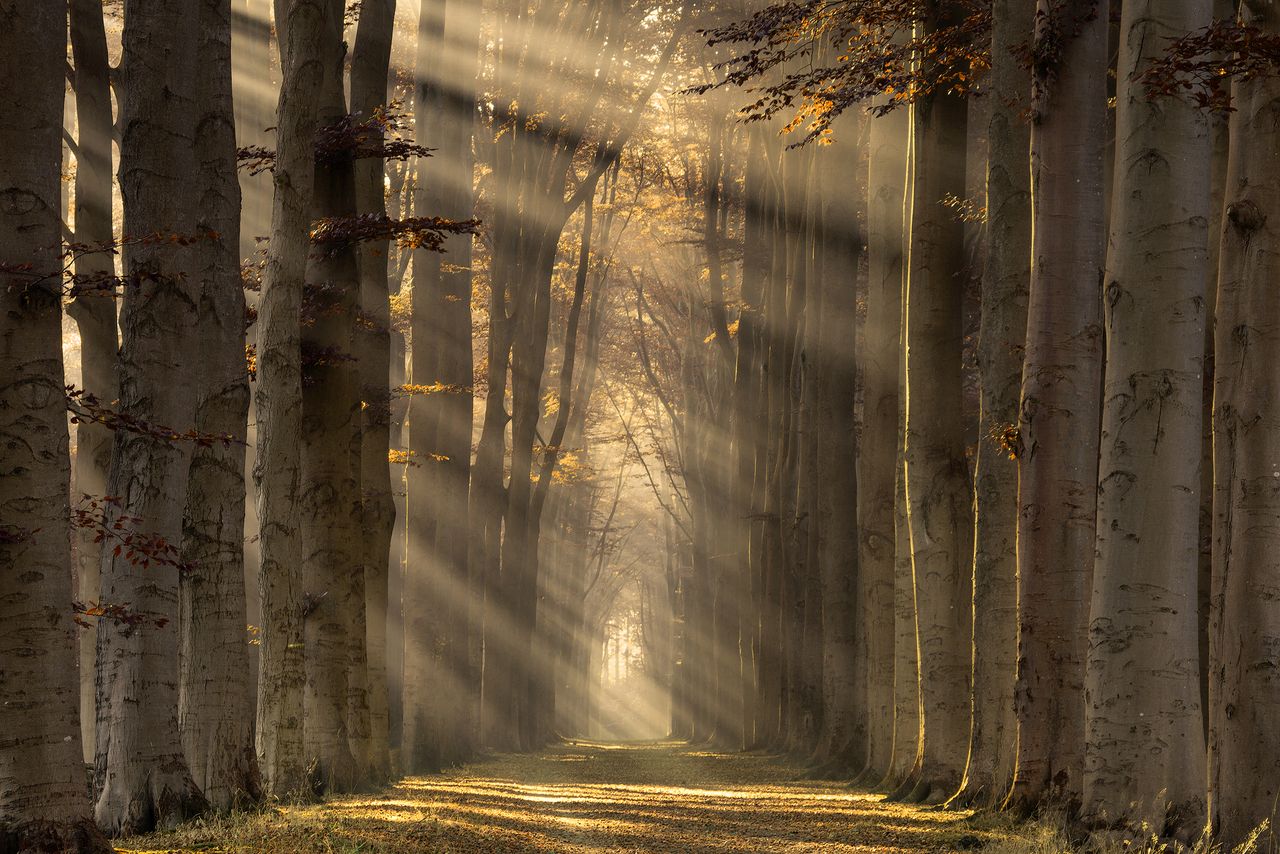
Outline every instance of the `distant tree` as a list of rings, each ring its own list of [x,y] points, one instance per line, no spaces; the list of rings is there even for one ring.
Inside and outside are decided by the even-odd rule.
[[[474,382],[472,339],[473,247],[470,235],[460,235],[443,244],[444,255],[423,250],[414,253],[412,318],[413,380],[416,385],[442,384],[445,392],[412,396],[410,406],[410,447],[420,455],[437,454],[444,459],[409,469],[410,550],[420,557],[407,568],[405,605],[407,689],[405,694],[403,755],[408,769],[416,772],[464,760],[471,754],[478,731],[480,673],[472,670],[480,640],[478,618],[483,594],[471,579],[469,509]],[[475,206],[473,141],[478,119],[476,96],[480,49],[480,13],[467,3],[426,0],[420,10],[417,53],[416,124],[425,131],[432,128],[433,156],[419,161],[414,205],[457,220],[471,217]]]
[[[76,110],[74,241],[97,250],[77,253],[74,274],[84,279],[114,274],[114,254],[104,250],[113,244],[113,197],[112,144],[115,122],[112,107],[111,76],[102,0],[74,0],[70,4],[70,38],[74,62],[73,84]],[[116,293],[91,288],[73,297],[67,308],[80,334],[81,387],[102,401],[117,399],[115,364],[118,342]],[[111,430],[90,420],[77,425],[74,487],[79,494],[105,496],[113,438]],[[87,761],[94,753],[96,623],[91,623],[80,635],[81,722]],[[79,601],[98,602],[102,551],[90,530],[77,528],[75,546]]]

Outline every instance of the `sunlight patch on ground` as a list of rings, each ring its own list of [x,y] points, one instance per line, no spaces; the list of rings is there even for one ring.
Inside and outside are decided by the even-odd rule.
[[[693,854],[907,852],[941,852],[980,847],[1010,837],[1007,831],[972,821],[968,812],[935,810],[883,802],[881,796],[799,778],[799,769],[775,758],[753,754],[714,753],[668,741],[637,744],[566,743],[535,755],[500,755],[432,777],[407,779],[383,795],[337,798],[320,805],[288,806],[252,814],[197,823],[172,834],[121,842],[130,854],[182,852],[265,852],[358,852],[365,854],[400,852],[560,852],[576,854],[599,852],[689,852]]]

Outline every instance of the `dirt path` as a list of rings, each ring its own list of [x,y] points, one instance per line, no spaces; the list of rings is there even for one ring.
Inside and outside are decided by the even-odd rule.
[[[885,803],[879,797],[842,786],[799,780],[796,768],[772,757],[715,753],[677,743],[610,745],[576,741],[533,755],[499,756],[430,778],[411,778],[383,794],[335,799],[320,805],[293,807],[190,826],[177,834],[123,842],[119,851],[176,852],[546,852],[725,852],[936,852],[1004,848],[1009,834],[965,812],[946,812]]]

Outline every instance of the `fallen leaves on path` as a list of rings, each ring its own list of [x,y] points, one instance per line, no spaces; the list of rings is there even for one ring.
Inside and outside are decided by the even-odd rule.
[[[532,755],[499,755],[432,777],[410,778],[378,795],[334,798],[320,804],[293,806],[195,823],[171,834],[121,841],[117,851],[135,853],[184,852],[309,852],[377,854],[429,852],[562,852],[568,854],[607,852],[688,852],[692,854],[907,852],[942,852],[972,850],[1010,841],[1010,832],[965,811],[946,811],[885,802],[881,796],[835,784],[803,780],[797,767],[770,755],[717,753],[675,742],[616,744],[571,741]]]

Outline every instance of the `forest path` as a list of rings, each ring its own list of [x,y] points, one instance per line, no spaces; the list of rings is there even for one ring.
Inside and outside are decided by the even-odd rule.
[[[964,811],[942,811],[884,802],[882,797],[840,785],[799,779],[798,767],[771,755],[719,753],[677,742],[610,744],[575,740],[532,755],[496,755],[436,776],[408,779],[378,795],[337,797],[324,803],[197,823],[172,834],[122,842],[118,850],[132,852],[379,852],[691,852],[695,854],[742,852],[936,852],[1017,847],[1007,828]]]

